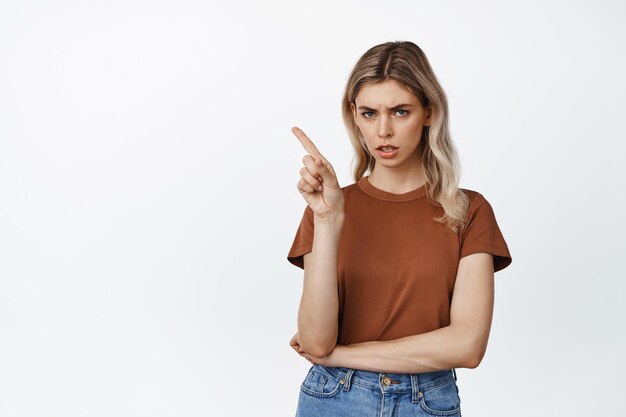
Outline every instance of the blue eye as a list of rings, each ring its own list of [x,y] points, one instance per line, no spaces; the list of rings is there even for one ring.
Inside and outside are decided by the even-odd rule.
[[[374,112],[372,111],[366,111],[362,113],[360,114],[362,114],[364,118],[372,118]],[[398,115],[403,116],[405,116],[409,112],[403,109],[397,109],[396,112],[403,112],[403,113]],[[372,114],[372,116],[368,116],[368,114]]]

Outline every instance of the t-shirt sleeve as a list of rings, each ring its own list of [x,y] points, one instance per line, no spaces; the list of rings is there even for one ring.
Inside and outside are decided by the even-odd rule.
[[[312,251],[314,224],[314,214],[311,208],[307,205],[303,213],[302,218],[287,257],[288,261],[294,265],[304,269],[304,264],[303,255]]]
[[[511,264],[512,258],[505,240],[497,223],[493,209],[489,202],[480,193],[476,193],[470,202],[469,215],[469,225],[462,231],[460,255],[460,258],[474,253],[487,252],[493,254],[494,264],[494,272],[504,269]]]

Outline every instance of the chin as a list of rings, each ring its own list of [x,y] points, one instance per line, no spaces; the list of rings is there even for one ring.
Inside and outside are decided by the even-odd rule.
[[[399,158],[387,159],[379,156],[374,158],[377,164],[380,164],[386,166],[393,166],[400,165],[403,161],[403,160]]]

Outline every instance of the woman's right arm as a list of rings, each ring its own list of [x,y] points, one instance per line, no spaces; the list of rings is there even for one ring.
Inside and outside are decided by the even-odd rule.
[[[304,279],[303,290],[298,315],[298,325],[299,343],[303,351],[313,356],[322,357],[332,352],[336,344],[338,333],[338,296],[337,273],[337,257],[338,245],[345,215],[341,212],[334,215],[322,218],[314,217],[314,235],[312,251],[304,255]]]
[[[299,171],[302,177],[297,187],[314,214],[314,228],[312,250],[303,256],[304,278],[303,290],[298,315],[298,343],[304,352],[317,357],[322,357],[332,352],[336,344],[338,333],[338,307],[337,258],[338,247],[344,220],[344,196],[333,167],[322,155],[310,139],[297,127],[291,129],[308,153],[303,158],[304,167]]]

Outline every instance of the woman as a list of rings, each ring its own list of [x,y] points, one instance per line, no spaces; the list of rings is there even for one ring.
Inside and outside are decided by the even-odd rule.
[[[307,203],[287,260],[304,270],[303,292],[298,315],[298,330],[289,344],[312,364],[301,386],[297,416],[362,416],[373,415],[414,416],[418,415],[461,416],[455,367],[476,368],[484,356],[491,324],[494,298],[494,273],[513,262],[489,202],[477,191],[458,188],[460,169],[457,154],[449,133],[447,98],[422,50],[412,42],[388,42],[369,49],[359,60],[349,76],[342,102],[343,119],[356,154],[353,184],[340,188],[333,167],[299,128],[291,129],[307,151],[297,188]]]

